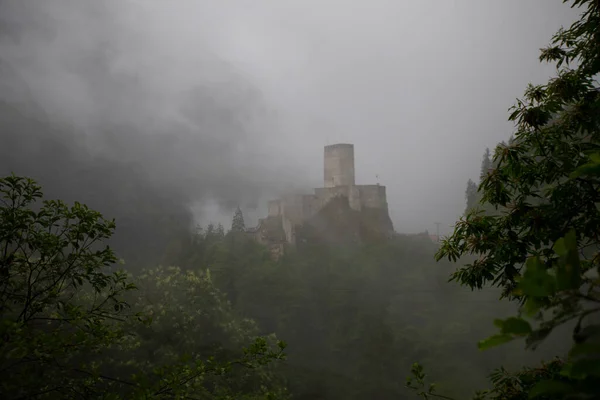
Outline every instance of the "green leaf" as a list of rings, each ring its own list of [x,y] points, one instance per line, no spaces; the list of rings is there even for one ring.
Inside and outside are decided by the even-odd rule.
[[[559,374],[564,377],[569,378],[571,377],[572,364],[568,363],[566,365],[565,363]]]
[[[532,332],[532,328],[528,322],[520,318],[515,317],[511,317],[501,322],[502,323],[500,327],[502,335],[503,334],[526,335]]]
[[[576,361],[572,364],[571,373],[572,376],[585,377],[589,376],[600,377],[600,361],[595,358],[585,358]]]
[[[558,290],[564,290],[575,289],[579,287],[581,283],[581,266],[578,251],[576,234],[574,230],[570,230],[566,235],[555,243],[554,250],[561,257],[556,266],[556,281]]]
[[[600,164],[600,153],[594,153],[589,155],[589,158],[593,163]]]
[[[568,250],[565,242],[565,238],[560,238],[555,242],[554,246],[554,250],[557,255],[561,256],[565,256],[568,254]]]
[[[564,241],[566,248],[570,251],[577,251],[577,240],[576,233],[574,229],[571,229],[564,237]]]
[[[531,317],[535,316],[540,310],[541,309],[543,305],[539,300],[534,297],[528,297],[524,305],[522,310],[526,316]]]
[[[537,383],[533,386],[529,392],[529,399],[537,398],[543,396],[560,394],[564,394],[568,393],[572,391],[572,386],[564,382],[553,380],[545,380]]]
[[[478,349],[483,351],[493,347],[495,347],[511,341],[515,338],[511,335],[507,334],[499,334],[487,338],[478,342]]]
[[[518,287],[525,295],[535,297],[546,297],[556,293],[556,283],[555,278],[549,275],[542,264],[538,257],[530,257],[526,263],[526,269],[520,282],[519,282]]]
[[[493,322],[496,327],[500,329],[502,329],[502,328],[504,324],[504,320],[499,319],[495,319]]]
[[[595,176],[600,175],[600,164],[596,163],[588,163],[581,166],[574,171],[570,174],[570,178],[574,179],[579,177],[582,176],[590,175]]]

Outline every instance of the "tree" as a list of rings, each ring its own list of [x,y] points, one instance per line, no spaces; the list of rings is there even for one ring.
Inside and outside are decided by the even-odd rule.
[[[245,232],[245,225],[244,221],[243,214],[240,208],[238,207],[235,212],[233,217],[231,231],[234,232]]]
[[[576,382],[542,381],[529,392],[530,396],[553,388],[558,399],[564,394],[589,394],[598,383],[597,362],[587,357],[597,349],[599,326],[588,319],[592,313],[599,310],[600,296],[599,283],[592,271],[600,269],[600,236],[600,209],[596,206],[600,201],[600,94],[595,80],[600,72],[600,4],[591,0],[564,0],[582,9],[581,18],[568,29],[561,29],[554,36],[551,46],[542,50],[539,60],[557,63],[557,76],[544,85],[528,85],[523,100],[517,100],[509,119],[517,124],[513,142],[496,147],[494,159],[495,167],[481,182],[482,200],[503,211],[496,215],[484,215],[474,209],[458,222],[451,237],[444,241],[437,255],[438,260],[444,257],[454,261],[468,254],[476,255],[477,259],[454,272],[451,279],[472,288],[481,288],[489,284],[503,288],[503,297],[518,300],[522,307],[520,316],[494,322],[500,329],[500,334],[479,343],[483,349],[525,336],[528,348],[534,348],[559,325],[571,321],[575,324],[573,335],[574,346],[570,357],[561,371],[561,375]]]
[[[478,202],[478,197],[477,186],[470,178],[467,183],[467,186],[465,194],[466,203],[466,207],[465,214],[469,212],[471,210],[476,206]]]
[[[482,182],[485,178],[492,168],[492,163],[491,156],[489,148],[486,148],[486,149],[482,158],[480,176],[480,182]]]
[[[120,358],[131,366],[131,359],[137,362],[136,369],[152,381],[161,379],[161,375],[152,372],[157,368],[184,368],[192,374],[196,373],[203,378],[189,380],[182,394],[188,393],[201,398],[266,398],[270,395],[282,400],[287,398],[285,387],[274,372],[270,360],[282,358],[283,342],[279,342],[274,335],[257,339],[258,327],[253,320],[241,317],[235,312],[223,293],[214,286],[210,270],[195,272],[173,267],[159,267],[144,271],[137,281],[139,292],[131,296],[130,301],[133,307],[138,307],[154,319],[148,327],[137,324],[132,327],[138,334],[138,343],[133,351]]]
[[[169,270],[170,275],[156,274],[152,285],[142,281],[155,292],[134,296],[130,295],[136,287],[123,271],[111,272],[117,259],[110,247],[101,244],[112,235],[116,222],[104,218],[97,212],[77,203],[70,207],[60,201],[42,200],[41,188],[31,179],[9,176],[0,180],[0,335],[4,339],[0,345],[0,394],[3,399],[41,398],[46,399],[163,399],[186,398],[200,390],[209,399],[239,398],[252,399],[282,398],[285,393],[268,372],[268,363],[283,357],[283,343],[255,336],[244,320],[235,319],[209,279],[188,274],[183,278],[178,268]],[[157,336],[148,339],[147,333],[168,330],[177,337],[177,326],[170,325],[172,321],[186,324],[186,328],[199,330],[194,315],[202,315],[230,336],[231,343],[248,346],[241,351],[217,352],[200,351],[191,347],[189,339],[177,349],[168,348],[170,343],[156,343]],[[146,308],[140,303],[164,289],[168,282],[178,296],[200,291],[196,296],[190,295],[194,308],[186,310],[174,293],[158,306]],[[163,324],[153,325],[147,315],[160,310]],[[145,311],[135,313],[130,304]],[[158,349],[163,350],[162,354],[153,353]]]
[[[3,376],[0,387],[3,398],[29,398],[34,396],[68,398],[92,391],[98,386],[98,379],[90,379],[91,371],[82,366],[83,358],[94,359],[93,355],[114,344],[119,344],[126,336],[120,325],[113,322],[126,320],[128,305],[120,299],[121,295],[135,288],[123,272],[109,273],[106,268],[118,261],[110,247],[101,247],[101,242],[111,236],[115,226],[114,221],[106,220],[98,213],[77,202],[71,208],[60,201],[48,200],[38,203],[42,196],[41,189],[33,180],[10,176],[0,180],[0,312],[2,319],[0,334],[4,339],[0,347],[0,370]]]
[[[216,236],[220,239],[224,238],[225,234],[225,231],[223,226],[220,222],[217,226],[216,231]]]
[[[454,259],[471,252],[482,256],[476,263],[459,270],[454,276],[459,281],[470,286],[481,287],[488,281],[506,287],[506,296],[510,295],[519,272],[518,266],[523,264],[529,255],[544,255],[552,257],[551,245],[572,229],[576,230],[578,239],[586,246],[597,243],[596,232],[600,218],[600,212],[595,205],[600,196],[597,178],[588,176],[573,176],[578,168],[587,164],[599,148],[598,142],[600,138],[598,107],[599,91],[594,88],[594,77],[600,70],[600,56],[593,51],[599,46],[590,36],[596,26],[599,12],[596,3],[591,1],[575,0],[574,5],[588,7],[581,19],[568,30],[561,30],[554,37],[553,46],[543,50],[540,60],[555,61],[559,66],[577,61],[577,68],[560,68],[558,76],[545,85],[529,86],[525,93],[525,100],[519,100],[509,119],[518,123],[515,139],[511,145],[498,147],[495,159],[499,164],[482,183],[483,200],[498,208],[507,209],[501,216],[482,216],[474,211],[459,221],[453,235],[445,241],[437,258],[448,257]],[[532,206],[532,200],[538,200],[539,204]]]

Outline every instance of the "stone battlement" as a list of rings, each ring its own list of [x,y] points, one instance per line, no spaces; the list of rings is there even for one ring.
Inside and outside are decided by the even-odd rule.
[[[345,148],[353,148],[353,144],[339,143],[337,144],[327,145],[324,147],[325,151],[336,149]]]

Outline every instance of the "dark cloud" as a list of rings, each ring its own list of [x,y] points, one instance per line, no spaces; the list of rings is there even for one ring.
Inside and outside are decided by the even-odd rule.
[[[179,60],[143,49],[136,52],[136,45],[151,47],[141,35],[118,14],[136,12],[135,4],[114,2],[42,1],[20,2],[2,1],[0,56],[0,133],[0,172],[31,176],[40,182],[49,196],[85,202],[118,220],[118,238],[135,242],[139,249],[156,249],[172,230],[189,228],[193,222],[190,206],[209,198],[217,202],[225,214],[241,202],[257,202],[262,195],[275,194],[291,169],[275,156],[265,157],[263,145],[274,136],[273,115],[251,79],[239,73],[201,44],[186,50],[201,56],[182,59],[195,65],[194,72],[184,77],[169,71]]]
[[[569,24],[578,11],[570,9],[559,0],[509,0],[491,3],[456,0],[435,3],[378,0],[351,7],[342,0],[241,1],[165,0],[0,0],[0,86],[2,137],[0,171],[28,172],[51,187],[69,187],[72,193],[87,193],[110,214],[121,215],[98,190],[124,194],[133,187],[147,199],[157,196],[166,209],[189,213],[190,205],[201,222],[210,217],[226,221],[234,204],[260,205],[283,189],[307,190],[322,183],[322,146],[337,142],[355,143],[357,183],[380,182],[388,187],[388,199],[395,227],[404,233],[436,228],[432,222],[441,221],[445,232],[464,208],[464,189],[467,179],[477,176],[482,151],[509,137],[513,128],[507,121],[507,110],[529,82],[544,82],[555,70],[538,62],[538,52],[562,24]],[[63,177],[84,175],[74,187]]]

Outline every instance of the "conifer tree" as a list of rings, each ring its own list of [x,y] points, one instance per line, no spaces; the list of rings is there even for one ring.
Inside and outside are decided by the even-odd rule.
[[[480,177],[480,181],[483,181],[487,175],[490,170],[492,169],[492,165],[491,156],[489,148],[486,148],[482,159]]]
[[[215,229],[216,229],[213,223],[209,223],[205,231],[205,237],[208,238],[212,237],[215,233]]]
[[[245,225],[243,215],[241,209],[238,207],[235,212],[233,217],[231,231],[234,232],[244,232],[245,230]]]
[[[225,235],[225,233],[223,225],[220,222],[217,226],[216,231],[215,233],[218,238],[223,238]]]
[[[477,186],[473,180],[469,179],[467,183],[467,186],[465,194],[466,204],[466,212],[467,212],[472,209],[476,206],[478,201],[477,196],[477,190],[478,190]]]

